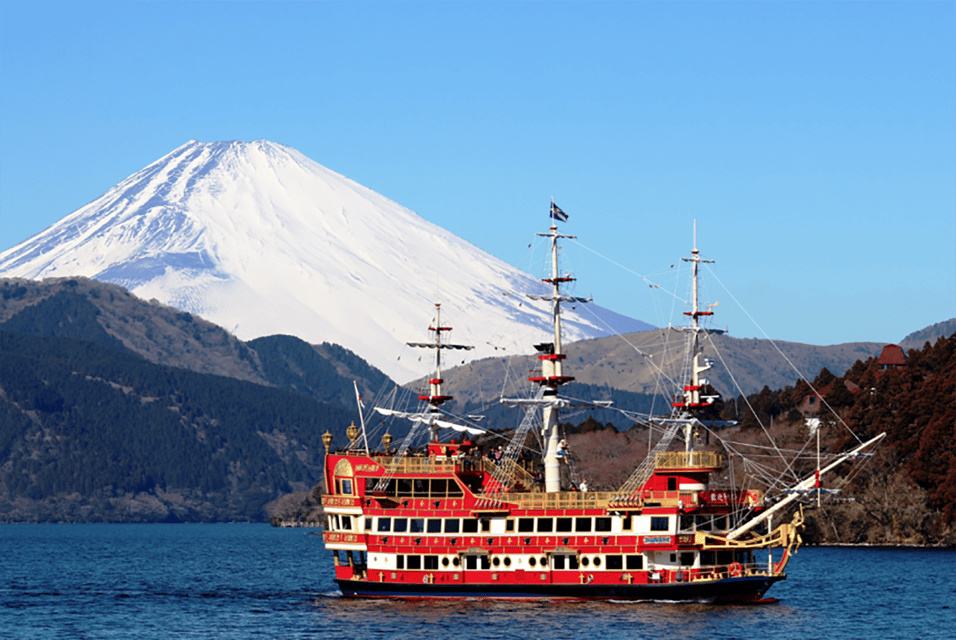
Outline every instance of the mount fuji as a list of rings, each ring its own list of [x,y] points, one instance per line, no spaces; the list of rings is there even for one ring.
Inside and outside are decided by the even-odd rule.
[[[444,323],[454,327],[453,341],[477,347],[465,353],[466,360],[526,352],[534,341],[549,332],[547,309],[522,294],[542,292],[543,283],[392,201],[316,163],[290,147],[262,140],[203,143],[192,140],[116,185],[105,194],[31,238],[0,254],[0,276],[36,279],[79,275],[122,285],[141,298],[152,299],[208,319],[245,340],[272,334],[291,334],[311,343],[332,342],[347,347],[401,383],[429,374],[428,355],[404,345],[425,338],[439,294]],[[569,341],[647,329],[651,326],[591,304],[564,310],[565,337]]]

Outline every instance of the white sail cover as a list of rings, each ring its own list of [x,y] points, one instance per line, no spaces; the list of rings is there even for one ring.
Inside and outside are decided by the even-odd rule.
[[[592,301],[592,298],[588,298],[560,295],[556,297],[551,295],[526,294],[527,297],[535,300],[550,301],[556,300],[567,302],[574,302],[587,303]]]
[[[451,429],[458,432],[465,432],[472,435],[478,435],[486,433],[485,430],[450,422],[439,418],[435,413],[417,413],[405,412],[377,407],[374,407],[376,411],[383,415],[408,419],[414,422],[421,422],[430,425]]]

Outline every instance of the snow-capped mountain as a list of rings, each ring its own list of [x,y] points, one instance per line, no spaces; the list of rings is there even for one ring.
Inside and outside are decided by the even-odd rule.
[[[405,346],[405,342],[425,340],[439,294],[444,324],[454,326],[452,341],[476,346],[464,356],[470,359],[528,351],[528,346],[549,326],[543,309],[520,294],[541,291],[540,280],[505,263],[382,196],[314,162],[292,148],[267,141],[202,143],[191,141],[123,181],[98,198],[37,235],[0,254],[0,276],[36,279],[66,276],[86,276],[124,286],[141,298],[157,300],[222,325],[243,340],[280,333],[294,335],[312,343],[331,342],[346,346],[401,383],[428,374],[429,355]],[[589,304],[590,309],[566,310],[567,341],[650,328],[646,324]]]

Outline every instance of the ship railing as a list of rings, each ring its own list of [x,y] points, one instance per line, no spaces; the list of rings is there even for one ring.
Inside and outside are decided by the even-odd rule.
[[[607,507],[609,501],[614,494],[610,492],[555,492],[553,493],[523,493],[503,494],[502,500],[519,506],[524,509],[603,509]]]
[[[655,469],[714,469],[719,468],[722,464],[722,457],[720,453],[711,451],[668,451],[657,453],[655,457]]]
[[[453,474],[465,465],[460,459],[453,459],[430,456],[408,456],[400,458],[391,458],[386,462],[375,461],[393,474],[415,474],[420,475],[443,474]]]
[[[691,581],[696,581],[715,580],[739,577],[756,576],[767,576],[772,575],[772,571],[766,563],[754,562],[747,563],[733,563],[729,565],[703,565],[699,569],[695,569],[691,577]]]

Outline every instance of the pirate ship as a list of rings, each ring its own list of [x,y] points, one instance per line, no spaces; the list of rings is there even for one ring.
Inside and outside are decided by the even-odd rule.
[[[337,585],[345,596],[420,598],[590,599],[731,602],[759,602],[771,585],[786,578],[785,569],[801,542],[802,511],[786,511],[793,501],[819,486],[819,475],[864,451],[880,438],[863,444],[801,480],[771,506],[760,489],[737,489],[711,483],[727,462],[720,451],[697,448],[694,432],[702,425],[698,413],[714,399],[703,395],[703,374],[712,364],[699,351],[700,319],[713,311],[699,308],[697,280],[701,259],[695,245],[689,260],[693,273],[693,294],[686,335],[692,356],[688,379],[674,399],[670,415],[654,419],[663,433],[630,478],[616,491],[583,491],[571,484],[558,427],[558,413],[570,403],[559,392],[572,378],[565,370],[561,325],[561,303],[587,303],[562,291],[571,278],[559,275],[559,239],[575,237],[558,233],[557,222],[568,218],[552,201],[550,230],[542,235],[550,242],[549,294],[537,297],[550,303],[553,341],[535,345],[540,366],[528,378],[537,387],[533,397],[503,401],[524,408],[524,416],[509,444],[494,456],[481,455],[471,439],[482,432],[472,424],[451,419],[440,409],[451,397],[442,390],[441,354],[444,350],[470,348],[443,341],[451,327],[442,326],[439,303],[429,342],[408,344],[435,351],[435,373],[418,397],[423,409],[412,413],[379,408],[380,413],[411,420],[413,426],[396,451],[387,433],[378,450],[369,449],[364,427],[350,426],[347,447],[332,451],[332,435],[325,434],[325,545],[331,556]],[[528,460],[522,450],[530,429],[540,429],[538,460]],[[415,449],[412,444],[427,431],[428,445]]]

